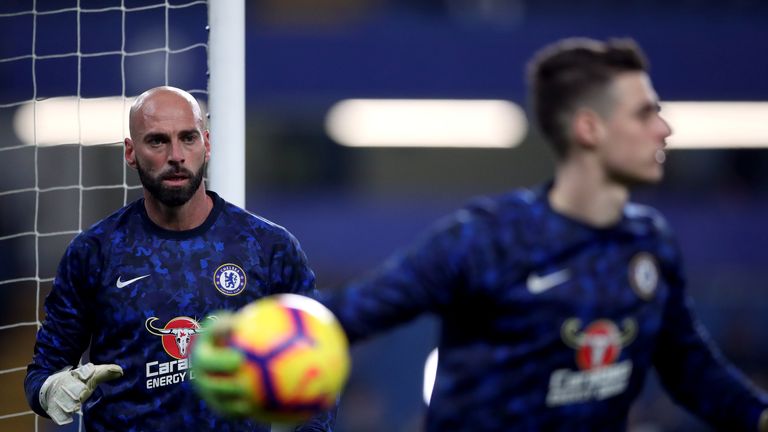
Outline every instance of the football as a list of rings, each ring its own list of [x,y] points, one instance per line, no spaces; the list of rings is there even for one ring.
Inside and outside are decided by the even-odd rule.
[[[293,294],[280,294],[266,297],[249,304],[235,314],[231,336],[230,346],[242,352],[246,360],[238,373],[243,381],[249,383],[253,419],[266,422],[293,423],[304,421],[316,413],[333,407],[347,379],[350,363],[348,344],[345,333],[333,314],[320,303],[310,298]]]

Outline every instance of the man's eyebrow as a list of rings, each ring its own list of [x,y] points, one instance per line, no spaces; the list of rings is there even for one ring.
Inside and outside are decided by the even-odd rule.
[[[661,106],[659,102],[655,101],[651,102],[647,102],[641,105],[638,110],[638,113],[657,113],[661,111]]]
[[[159,132],[151,132],[146,134],[145,133],[144,140],[146,142],[156,140],[166,140],[170,137],[165,133]]]

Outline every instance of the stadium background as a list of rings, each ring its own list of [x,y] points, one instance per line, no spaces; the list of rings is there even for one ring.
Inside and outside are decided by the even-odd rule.
[[[551,155],[534,132],[515,149],[367,149],[340,147],[324,133],[324,115],[335,102],[349,98],[409,98],[508,99],[524,105],[524,64],[539,46],[565,36],[631,36],[638,40],[650,58],[654,83],[663,100],[768,101],[768,5],[758,0],[720,1],[628,1],[619,6],[607,0],[570,1],[480,0],[264,0],[247,2],[246,40],[247,136],[247,209],[287,226],[301,241],[322,289],[332,289],[367,271],[439,217],[474,196],[547,180],[552,166]],[[669,153],[666,178],[660,187],[638,191],[634,198],[662,209],[675,228],[685,255],[691,291],[702,320],[729,358],[768,390],[768,305],[766,240],[768,157],[766,150],[682,150]],[[424,409],[421,394],[423,362],[434,344],[436,325],[426,318],[354,348],[354,372],[341,406],[338,429],[342,432],[417,431]],[[686,431],[709,430],[670,403],[652,380],[632,413],[632,431]],[[27,363],[32,340],[0,340],[3,368]],[[0,69],[0,96],[5,100],[22,100],[25,79],[15,71]],[[47,97],[71,93],[72,70],[62,63],[46,86]],[[1,321],[10,322],[27,298],[2,286]],[[4,388],[0,414],[19,410],[21,390]],[[26,266],[16,251],[6,248],[0,251],[0,271]],[[87,176],[109,177],[118,165],[101,163],[96,155]],[[2,110],[0,142],[15,142],[8,110]],[[88,76],[95,93],[108,91],[113,77],[108,74]],[[4,51],[26,39],[5,27],[0,48]],[[71,20],[50,21],[49,35],[69,35]],[[0,173],[0,182],[12,183],[25,174],[5,165]],[[198,73],[205,70],[204,59],[190,58],[184,68]],[[54,265],[65,245],[48,249],[47,265]],[[126,92],[134,96],[146,83],[136,82]],[[14,225],[6,207],[0,224]]]

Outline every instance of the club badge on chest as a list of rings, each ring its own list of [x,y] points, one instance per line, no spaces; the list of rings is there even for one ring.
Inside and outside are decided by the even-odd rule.
[[[218,291],[228,296],[234,296],[243,292],[247,281],[245,273],[241,267],[232,263],[227,263],[218,267],[214,274],[213,279],[214,284]]]
[[[653,255],[647,252],[640,252],[633,256],[629,263],[628,272],[628,277],[630,285],[637,295],[642,299],[648,301],[654,298],[658,286],[659,278],[659,271],[657,261]]]

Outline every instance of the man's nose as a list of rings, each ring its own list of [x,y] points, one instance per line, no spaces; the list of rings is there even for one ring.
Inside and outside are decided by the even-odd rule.
[[[170,151],[169,160],[180,164],[184,164],[185,158],[183,149],[183,145],[179,140],[173,139],[170,146]]]
[[[661,123],[661,130],[662,138],[666,139],[667,138],[672,135],[673,131],[670,125],[663,117],[659,117],[659,119]]]

